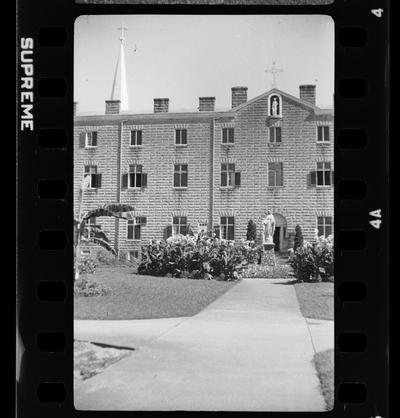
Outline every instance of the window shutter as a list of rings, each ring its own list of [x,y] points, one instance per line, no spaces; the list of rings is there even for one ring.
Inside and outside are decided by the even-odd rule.
[[[165,240],[170,237],[172,236],[172,225],[167,225],[164,229],[164,240]]]
[[[92,134],[92,146],[97,146],[97,131],[93,131]]]
[[[331,185],[334,185],[334,171],[331,171]]]
[[[81,148],[85,148],[86,144],[86,132],[82,132],[80,133],[79,142],[79,147]]]
[[[316,186],[316,171],[311,171],[309,174],[310,180],[309,182],[310,186]]]
[[[140,187],[145,188],[147,187],[147,173],[142,173],[141,178],[142,176],[142,186]]]
[[[320,141],[318,142],[322,141],[322,127],[317,127],[317,141]]]
[[[235,187],[240,187],[241,183],[241,172],[235,172]]]
[[[276,139],[275,137],[276,142],[281,142],[281,129],[282,128],[278,127],[276,129]]]
[[[187,131],[188,130],[184,129],[182,131],[182,144],[187,144]]]
[[[128,174],[126,173],[127,174],[122,174],[121,179],[121,187],[122,189],[126,189],[128,186]]]
[[[231,143],[234,143],[234,128],[230,128],[230,137],[229,139]]]
[[[329,141],[330,140],[329,135],[329,126],[324,126],[324,139],[325,141]]]
[[[100,188],[101,188],[102,182],[102,174],[97,174],[93,177],[95,177],[95,186],[93,187]]]
[[[227,143],[228,142],[227,139],[227,130],[226,128],[222,128],[222,141],[223,143]]]
[[[142,145],[142,131],[140,130],[138,131],[137,132],[137,145],[140,146]]]

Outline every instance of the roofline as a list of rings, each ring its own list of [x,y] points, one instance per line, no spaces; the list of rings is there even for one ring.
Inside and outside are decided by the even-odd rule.
[[[93,121],[121,121],[138,119],[136,120],[155,120],[182,119],[214,119],[224,117],[234,117],[236,113],[229,110],[227,111],[203,111],[191,112],[177,113],[165,112],[141,114],[132,114],[128,113],[110,114],[86,115],[77,115],[73,118],[76,122]]]
[[[273,93],[275,93],[286,97],[302,106],[306,107],[312,110],[317,114],[325,114],[320,112],[329,111],[333,113],[333,109],[322,109],[317,106],[299,98],[275,88],[274,88],[250,100],[239,105],[232,109],[232,111],[238,111],[260,99]]]

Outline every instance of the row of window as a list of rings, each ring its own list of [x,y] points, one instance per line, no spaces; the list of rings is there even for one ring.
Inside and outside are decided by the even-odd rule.
[[[98,143],[97,138],[97,131],[85,132],[83,147],[90,148],[96,148]],[[317,126],[317,143],[325,143],[330,142],[329,126]],[[135,147],[141,147],[143,143],[143,134],[142,130],[132,130],[130,136],[130,146]],[[269,143],[278,143],[282,142],[282,127],[269,127]],[[175,146],[186,146],[188,137],[187,133],[187,129],[175,129]],[[229,145],[234,144],[234,128],[222,128],[222,144]]]
[[[232,216],[224,216],[220,218],[220,224],[214,227],[214,231],[219,238],[230,240],[235,240],[235,218]],[[147,222],[147,217],[137,217],[134,219],[127,221],[127,225],[126,240],[141,240],[142,227],[146,226]],[[172,224],[170,229],[167,233],[166,237],[179,234],[184,235],[187,233],[189,224],[186,216],[174,216],[172,219]],[[317,221],[318,235],[327,237],[333,233],[333,218],[330,216],[318,216]],[[96,218],[89,218],[89,226],[100,228],[100,226],[96,224]]]
[[[134,188],[143,188],[147,187],[147,173],[143,172],[142,165],[137,164],[129,165],[129,171],[121,176],[121,189]],[[329,186],[333,185],[333,172],[331,162],[317,162],[316,166],[316,170],[309,173],[309,185],[318,187],[323,186]],[[220,186],[228,188],[240,187],[241,183],[241,172],[236,170],[234,163],[222,163],[220,174]],[[283,162],[270,162],[268,165],[268,187],[283,187]],[[174,164],[173,179],[173,188],[188,188],[188,164]],[[101,188],[101,175],[97,171],[97,166],[85,166],[84,174],[90,176],[89,181],[89,188]]]

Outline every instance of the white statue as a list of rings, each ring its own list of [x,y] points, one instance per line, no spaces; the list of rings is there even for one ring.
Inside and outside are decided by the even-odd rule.
[[[263,244],[273,244],[273,237],[275,230],[275,219],[270,210],[266,211],[268,213],[266,217],[263,221],[262,223],[263,227]]]
[[[278,116],[278,102],[277,97],[274,97],[272,101],[271,108],[272,117],[273,116]]]

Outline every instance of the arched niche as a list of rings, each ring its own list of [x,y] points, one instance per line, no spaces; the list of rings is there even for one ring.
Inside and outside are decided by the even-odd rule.
[[[282,116],[282,100],[281,95],[280,95],[276,93],[272,93],[272,94],[268,96],[268,116],[272,118],[281,118]]]

